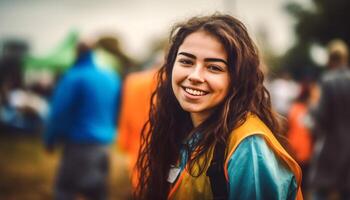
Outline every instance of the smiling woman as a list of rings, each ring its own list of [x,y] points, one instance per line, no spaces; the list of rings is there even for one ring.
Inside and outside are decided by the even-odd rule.
[[[300,188],[301,176],[300,168],[279,143],[277,139],[280,130],[277,118],[271,109],[269,94],[263,84],[263,75],[259,67],[259,60],[258,53],[243,24],[239,20],[228,15],[215,14],[211,16],[193,18],[184,23],[176,25],[172,31],[170,47],[165,62],[158,74],[158,86],[152,97],[149,118],[143,129],[140,153],[137,163],[139,173],[138,186],[135,192],[136,199],[276,199],[303,199]]]

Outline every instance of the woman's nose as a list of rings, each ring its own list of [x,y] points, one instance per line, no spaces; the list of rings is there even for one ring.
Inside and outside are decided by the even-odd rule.
[[[204,76],[203,71],[201,66],[197,65],[198,66],[195,66],[188,76],[188,78],[191,82],[200,83],[204,82]]]

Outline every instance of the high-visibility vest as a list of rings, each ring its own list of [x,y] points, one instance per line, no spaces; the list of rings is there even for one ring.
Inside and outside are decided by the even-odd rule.
[[[273,150],[279,159],[291,170],[295,176],[297,182],[298,188],[296,199],[301,200],[303,199],[300,186],[301,184],[301,178],[302,176],[300,167],[297,163],[286,151],[278,141],[267,126],[256,116],[252,115],[248,115],[246,121],[239,127],[234,130],[230,135],[228,141],[229,141],[227,149],[228,154],[225,160],[224,167],[225,176],[227,181],[229,182],[228,171],[227,173],[229,159],[230,159],[237,147],[243,140],[249,136],[254,135],[259,135],[263,137],[267,143],[269,147]],[[188,200],[207,199],[213,199],[209,177],[205,174],[209,167],[209,164],[208,164],[201,175],[197,177],[191,176],[188,171],[188,166],[182,171],[178,179],[172,187],[168,196],[168,199],[184,199]],[[213,147],[209,149],[209,163],[212,158],[213,154]],[[193,170],[194,174],[200,169],[195,165],[192,170]],[[203,163],[205,157],[201,157],[199,161]]]

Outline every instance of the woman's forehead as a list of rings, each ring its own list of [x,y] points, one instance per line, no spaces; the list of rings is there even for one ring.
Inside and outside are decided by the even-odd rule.
[[[223,44],[214,36],[211,34],[204,31],[197,31],[195,32],[190,34],[185,38],[183,43],[179,46],[178,54],[182,52],[189,53],[194,55],[197,57],[211,57],[220,58],[226,60],[227,60],[227,53],[225,49]]]

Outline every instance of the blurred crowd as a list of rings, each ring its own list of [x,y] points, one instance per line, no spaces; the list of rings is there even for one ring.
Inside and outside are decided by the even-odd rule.
[[[297,81],[291,79],[290,74],[282,73],[281,76],[271,81],[269,85],[273,105],[277,112],[286,118],[287,122],[286,138],[288,139],[289,148],[290,152],[299,163],[303,172],[303,181],[302,185],[304,193],[306,199],[350,199],[350,159],[348,142],[350,138],[348,133],[349,127],[350,111],[348,105],[350,101],[350,73],[348,57],[348,48],[345,42],[336,38],[328,44],[328,61],[324,72],[319,76],[306,75],[302,77]]]
[[[140,133],[148,117],[151,95],[156,86],[156,71],[162,64],[164,57],[165,42],[160,42],[151,50],[147,59],[141,62],[124,52],[115,36],[103,36],[92,42],[75,40],[70,43],[70,51],[73,59],[59,67],[56,62],[47,61],[60,59],[60,51],[67,51],[67,47],[56,50],[58,53],[45,58],[32,58],[29,53],[29,47],[24,41],[8,41],[3,43],[0,58],[0,129],[2,134],[43,134],[47,152],[52,151],[57,143],[65,145],[55,184],[55,196],[65,199],[74,193],[73,188],[82,193],[102,199],[106,194],[104,188],[108,171],[109,146],[116,141],[118,149],[128,157],[130,176],[135,173],[134,168],[140,144]],[[270,92],[273,107],[285,120],[286,129],[285,136],[288,141],[290,152],[299,163],[303,171],[303,187],[305,198],[318,199],[327,199],[335,196],[341,199],[349,198],[350,184],[350,148],[348,144],[350,137],[348,133],[350,122],[350,107],[346,104],[350,103],[350,75],[348,61],[348,48],[342,40],[333,40],[328,47],[328,64],[321,74],[306,74],[302,77],[294,77],[286,70],[267,74],[266,84]],[[64,169],[77,161],[81,163],[75,167],[75,171],[68,171]],[[73,185],[71,180],[72,176],[79,180]],[[61,135],[69,129],[71,136]],[[81,166],[88,168],[84,173]],[[134,186],[137,180],[130,180]],[[92,182],[96,185],[86,185]],[[40,61],[33,64],[33,60]],[[81,135],[82,131],[87,135]]]

